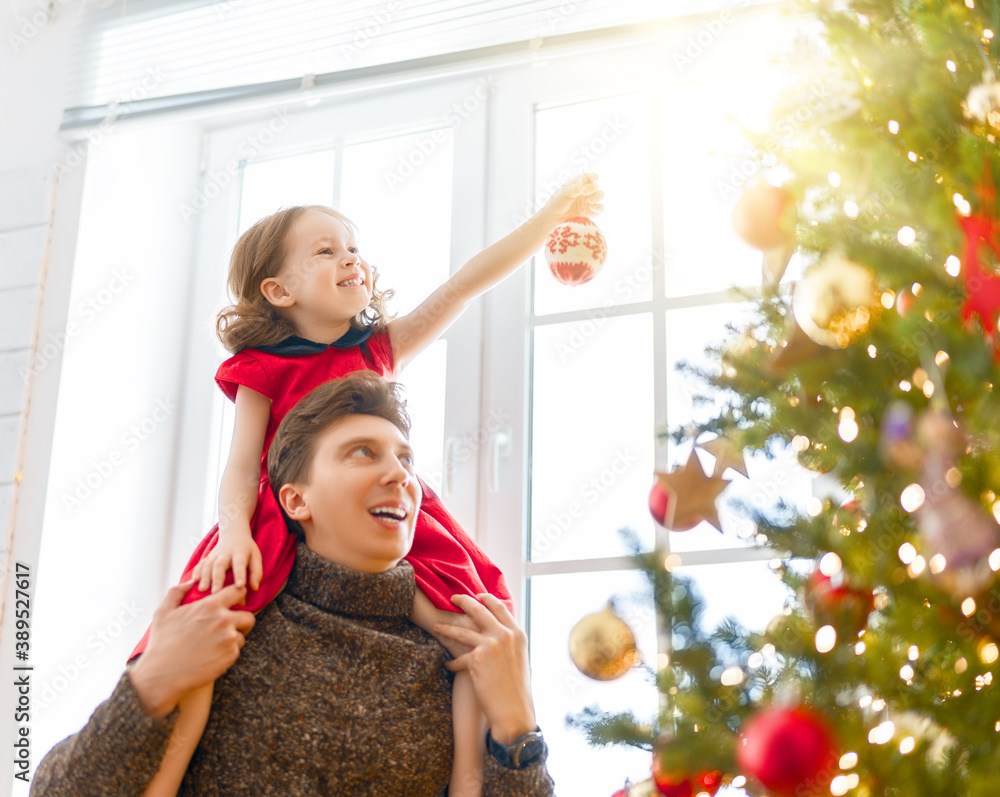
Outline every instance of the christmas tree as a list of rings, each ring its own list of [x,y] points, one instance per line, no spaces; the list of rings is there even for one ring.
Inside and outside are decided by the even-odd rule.
[[[966,795],[975,797],[1000,794],[1000,586],[1000,525],[1000,338],[1000,206],[1000,83],[997,78],[1000,3],[978,0],[814,2],[802,4],[821,24],[821,37],[796,49],[787,72],[797,78],[779,97],[767,130],[749,132],[761,171],[734,207],[733,225],[745,241],[763,251],[764,271],[755,320],[711,350],[717,368],[700,373],[723,407],[711,421],[670,433],[677,444],[714,446],[716,473],[706,476],[697,459],[658,477],[650,496],[651,512],[665,527],[681,531],[705,519],[719,525],[714,502],[725,487],[720,465],[740,466],[743,452],[795,450],[799,463],[839,485],[837,498],[813,498],[804,512],[781,500],[763,510],[746,507],[762,542],[777,552],[789,594],[787,609],[762,633],[748,633],[733,622],[707,632],[697,623],[701,605],[691,585],[673,575],[661,552],[642,555],[669,646],[668,663],[654,674],[662,703],[615,716],[588,710],[574,720],[594,744],[630,744],[651,750],[652,777],[618,794],[712,795],[727,783],[754,795]],[[611,609],[583,620],[570,638],[575,662],[592,677],[611,678],[636,661],[632,635]],[[793,286],[780,280],[792,256],[802,259],[802,276]]]

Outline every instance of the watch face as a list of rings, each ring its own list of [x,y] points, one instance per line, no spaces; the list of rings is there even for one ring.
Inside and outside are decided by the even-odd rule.
[[[527,739],[522,743],[521,747],[516,756],[517,765],[524,766],[534,762],[540,758],[546,751],[546,747],[545,743],[540,737],[532,736]]]

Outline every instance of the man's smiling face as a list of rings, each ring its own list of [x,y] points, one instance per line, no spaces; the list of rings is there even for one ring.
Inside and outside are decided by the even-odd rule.
[[[413,469],[413,453],[403,432],[389,420],[371,415],[350,415],[322,433],[315,449],[306,484],[284,484],[280,490],[281,501],[288,515],[302,526],[307,547],[329,560],[361,572],[382,572],[396,565],[410,549],[421,498],[421,488]]]

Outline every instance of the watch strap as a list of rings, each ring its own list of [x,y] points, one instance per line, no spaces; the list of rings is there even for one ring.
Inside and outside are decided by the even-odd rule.
[[[510,769],[523,769],[547,757],[547,746],[539,728],[522,735],[510,745],[502,745],[492,738],[491,732],[487,732],[486,743],[488,752],[504,767]]]

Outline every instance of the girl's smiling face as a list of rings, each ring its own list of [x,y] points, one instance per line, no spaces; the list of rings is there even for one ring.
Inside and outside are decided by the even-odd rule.
[[[277,276],[263,282],[261,288],[266,298],[275,306],[284,309],[284,313],[305,337],[315,336],[318,330],[346,325],[369,305],[372,295],[372,270],[362,259],[353,233],[336,217],[317,211],[312,211],[304,214],[292,224],[286,235],[284,263]]]

